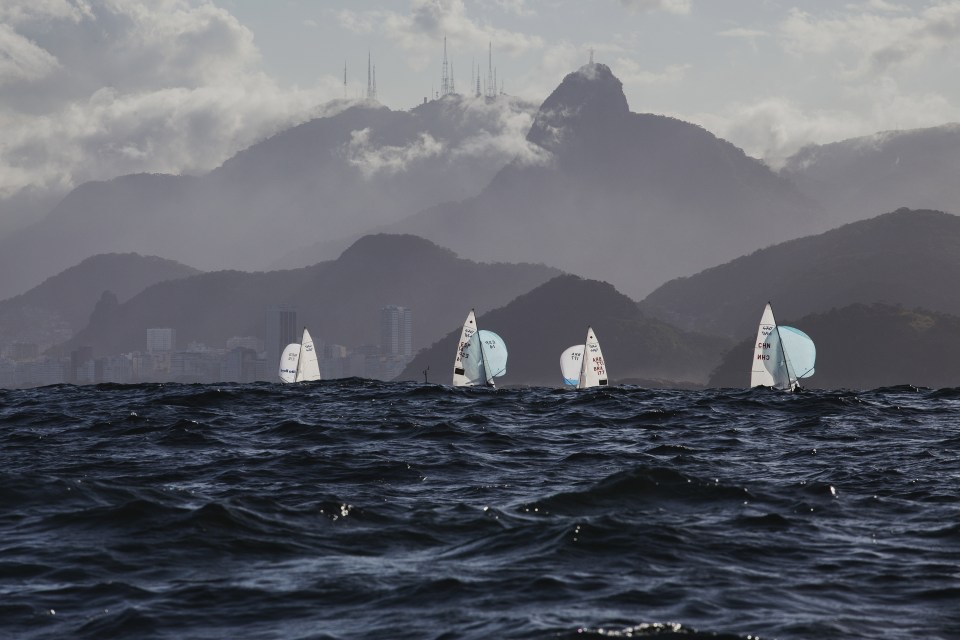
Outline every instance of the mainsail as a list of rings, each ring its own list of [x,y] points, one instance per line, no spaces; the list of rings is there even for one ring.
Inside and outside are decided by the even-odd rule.
[[[579,388],[587,388],[597,386],[604,386],[608,384],[607,370],[600,346],[592,327],[588,327],[587,337],[585,344],[583,366],[579,381]]]
[[[465,360],[469,359],[469,355],[466,351],[472,337],[476,332],[476,322],[475,313],[472,308],[464,323],[458,345],[455,359],[453,377],[452,382],[453,386],[469,386],[473,384],[466,375],[465,368]]]
[[[608,379],[604,359],[597,339],[591,327],[588,327],[586,340],[584,345],[574,345],[565,350],[561,356],[561,371],[565,384],[582,388],[608,385]]]
[[[771,337],[775,333],[776,326],[771,304],[767,303],[764,309],[759,326],[754,351],[753,364],[751,374],[751,387],[762,386],[776,387],[778,382],[773,373],[781,370],[783,361],[781,348],[778,341],[775,350]]]
[[[298,366],[297,381],[311,381],[320,380],[321,377],[317,355],[314,346],[313,340],[306,327],[303,331],[301,346],[301,351]]]

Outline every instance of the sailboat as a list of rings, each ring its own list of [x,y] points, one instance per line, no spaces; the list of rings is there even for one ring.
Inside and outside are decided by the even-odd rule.
[[[280,358],[279,375],[281,382],[288,383],[320,380],[321,378],[318,361],[313,340],[308,330],[304,327],[301,342],[288,344]]]
[[[478,329],[474,310],[472,308],[464,323],[457,349],[452,382],[453,386],[482,386],[495,387],[494,378],[506,374],[507,350],[501,337],[492,331]]]
[[[751,375],[751,387],[760,386],[767,386],[783,390],[793,391],[799,388],[799,380],[813,375],[816,356],[816,348],[811,338],[801,330],[787,326],[777,326],[771,305],[768,301],[761,318],[754,350],[753,365]]]
[[[608,382],[607,372],[601,349],[592,327],[588,327],[585,344],[571,346],[561,354],[561,371],[566,385],[574,385],[579,389],[601,386],[606,386]]]

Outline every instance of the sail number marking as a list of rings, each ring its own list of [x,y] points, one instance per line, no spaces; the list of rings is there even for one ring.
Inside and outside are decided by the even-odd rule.
[[[602,356],[596,356],[592,358],[593,364],[593,371],[599,375],[603,375],[605,371],[604,362]]]

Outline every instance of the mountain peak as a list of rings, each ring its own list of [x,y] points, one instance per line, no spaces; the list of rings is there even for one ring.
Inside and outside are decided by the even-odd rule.
[[[618,120],[630,114],[622,83],[612,72],[608,66],[600,63],[589,63],[566,76],[560,84],[542,104],[527,139],[546,148],[552,148],[563,139],[570,125],[608,122],[612,120]]]
[[[441,259],[454,260],[458,258],[453,251],[439,246],[430,241],[418,236],[407,234],[397,234],[378,233],[366,235],[360,238],[344,251],[337,261],[342,264],[366,263],[371,264],[393,264],[415,257],[419,260],[432,259],[436,260]]]

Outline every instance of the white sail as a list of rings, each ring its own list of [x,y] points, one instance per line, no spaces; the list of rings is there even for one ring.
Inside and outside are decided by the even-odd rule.
[[[587,337],[584,347],[584,355],[581,372],[579,378],[578,388],[588,388],[598,386],[606,386],[608,383],[607,371],[601,349],[592,327],[588,327]]]
[[[776,381],[771,371],[779,370],[778,362],[780,351],[779,346],[772,343],[771,335],[775,330],[776,326],[771,304],[767,303],[762,314],[755,344],[750,387],[767,386],[776,387]],[[771,362],[774,366],[771,370],[770,366]]]
[[[321,379],[319,364],[312,337],[305,326],[302,336],[302,341],[300,347],[300,354],[297,371],[296,381],[315,381]]]
[[[561,355],[560,361],[561,371],[564,380],[564,384],[574,386],[579,384],[583,366],[584,345],[575,345],[566,349]]]
[[[457,348],[452,382],[453,386],[472,386],[474,383],[466,375],[464,360],[470,358],[466,350],[469,344],[470,340],[477,331],[475,313],[472,308],[464,323]]]
[[[587,337],[584,345],[574,345],[565,350],[561,355],[561,370],[564,380],[564,384],[575,386],[579,389],[608,385],[608,378],[605,363],[599,344],[592,327],[588,327]]]
[[[793,390],[797,388],[799,380],[813,375],[816,355],[815,345],[808,335],[798,329],[787,326],[777,326],[773,314],[771,306],[768,302],[761,319],[754,351],[754,357],[751,375],[751,387],[763,385],[783,390]]]
[[[290,343],[284,350],[281,356],[279,367],[279,376],[282,383],[290,383],[295,382],[298,369],[300,354],[300,344],[294,343]]]

